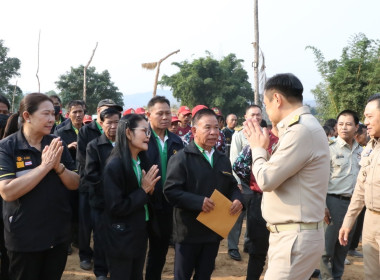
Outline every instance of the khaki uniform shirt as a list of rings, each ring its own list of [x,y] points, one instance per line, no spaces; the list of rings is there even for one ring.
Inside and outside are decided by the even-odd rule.
[[[271,224],[304,223],[318,222],[322,220],[324,216],[325,202],[329,177],[329,160],[330,160],[328,143],[326,140],[326,134],[316,119],[312,116],[308,107],[304,106],[293,111],[277,125],[279,132],[279,140],[277,146],[275,147],[269,160],[268,155],[266,150],[262,148],[256,148],[252,150],[252,170],[258,184],[263,191],[262,210],[263,216],[266,221]]]
[[[336,140],[329,145],[330,153],[330,178],[328,186],[328,194],[333,194],[351,197],[356,183],[357,176],[359,172],[360,167],[359,163],[361,158],[361,154],[363,149],[355,140],[353,143],[352,150],[350,147],[343,139],[338,136]]]
[[[378,212],[380,212],[380,148],[379,139],[371,139],[362,153],[360,164],[361,168],[358,175],[357,181],[353,195],[343,223],[342,227],[352,228],[358,216],[365,204],[367,209]]]

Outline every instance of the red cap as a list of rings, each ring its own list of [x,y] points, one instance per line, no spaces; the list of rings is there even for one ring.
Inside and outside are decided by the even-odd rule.
[[[191,114],[191,112],[188,106],[181,106],[178,111],[178,113],[181,113],[183,115]]]
[[[83,121],[84,124],[88,124],[88,123],[92,122],[92,118],[91,115],[85,115]]]
[[[202,109],[207,109],[208,107],[204,105],[199,105],[195,106],[192,110],[192,116],[194,117],[197,112]]]
[[[145,115],[146,112],[144,108],[142,107],[140,107],[136,109],[135,112],[136,114],[140,114]]]
[[[220,109],[216,107],[213,107],[212,109],[215,113],[217,116],[222,116],[222,113]]]
[[[180,121],[177,116],[173,114],[172,116],[171,123],[176,122],[180,122]]]
[[[130,108],[128,109],[123,112],[123,116],[130,114],[134,114],[135,112],[136,111],[132,108]]]

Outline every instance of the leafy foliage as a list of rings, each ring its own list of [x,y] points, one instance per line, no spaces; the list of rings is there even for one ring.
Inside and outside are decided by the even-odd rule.
[[[14,111],[17,111],[18,105],[21,100],[23,96],[22,90],[17,86],[13,85],[8,81],[13,78],[20,75],[18,71],[19,71],[21,63],[18,58],[12,58],[7,56],[9,49],[4,46],[3,40],[0,40],[0,93],[4,95],[9,101],[12,106],[13,95],[15,92],[14,103]]]
[[[96,112],[98,102],[103,99],[111,99],[120,106],[124,106],[123,99],[123,95],[114,84],[111,80],[109,72],[105,70],[101,73],[97,73],[95,67],[89,67],[86,72],[87,80],[87,96],[86,100],[88,114],[95,114]],[[64,106],[72,100],[78,100],[83,99],[83,72],[84,66],[82,65],[76,68],[71,67],[71,70],[60,76],[58,81],[56,82],[57,88],[61,91],[60,96]]]
[[[179,72],[171,76],[164,75],[159,84],[171,87],[174,97],[184,105],[191,107],[201,104],[211,107],[218,107],[225,115],[229,113],[234,113],[240,116],[244,115],[244,111],[246,106],[252,103],[253,97],[253,91],[251,85],[248,80],[248,75],[242,66],[243,60],[237,59],[235,54],[230,54],[219,61],[213,58],[211,54],[206,52],[207,56],[195,59],[191,62],[185,61],[171,63],[179,68]]]
[[[367,98],[376,92],[380,92],[380,41],[368,39],[364,34],[360,33],[351,37],[348,46],[343,49],[341,57],[339,60],[334,59],[329,61],[326,61],[321,51],[311,46],[305,47],[312,50],[315,56],[315,60],[318,70],[322,76],[323,80],[312,92],[316,99],[318,113],[321,119],[335,118],[338,113],[345,109],[350,109],[355,111],[362,117]]]

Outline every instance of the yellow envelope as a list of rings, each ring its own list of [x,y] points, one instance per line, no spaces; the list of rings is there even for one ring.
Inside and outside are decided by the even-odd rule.
[[[232,202],[216,189],[215,189],[210,198],[212,199],[215,205],[214,210],[208,213],[202,212],[198,215],[197,220],[224,238],[227,237],[230,231],[235,224],[240,214],[240,213],[233,215],[229,213]]]

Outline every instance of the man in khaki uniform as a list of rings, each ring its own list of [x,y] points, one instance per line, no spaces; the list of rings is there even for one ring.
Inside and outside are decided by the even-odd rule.
[[[379,257],[380,235],[380,177],[379,173],[380,161],[380,146],[379,142],[380,132],[380,94],[378,93],[370,97],[366,106],[364,114],[365,118],[364,124],[367,126],[367,130],[371,139],[362,154],[362,158],[360,163],[361,167],[353,195],[348,209],[344,219],[342,227],[339,233],[339,241],[344,246],[348,244],[348,236],[355,223],[357,217],[365,205],[367,209],[365,216],[362,235],[362,239],[365,279],[369,280],[380,279],[380,261]]]
[[[349,110],[344,110],[337,116],[337,127],[338,135],[337,139],[331,142],[329,146],[330,152],[330,178],[327,192],[325,221],[327,224],[325,235],[325,249],[320,262],[321,275],[320,279],[324,280],[341,279],[344,271],[345,259],[349,248],[340,245],[338,239],[340,227],[342,226],[343,220],[348,208],[355,185],[360,166],[359,163],[363,148],[355,141],[354,137],[359,125],[359,119],[356,112]],[[354,232],[351,232],[349,240],[351,241]]]
[[[250,120],[246,121],[244,130],[252,149],[252,170],[258,184],[263,192],[262,208],[263,216],[267,223],[270,233],[268,257],[269,261],[265,279],[270,280],[289,279],[296,280],[308,279],[317,265],[324,248],[324,233],[322,221],[324,216],[325,202],[329,177],[329,150],[325,133],[318,121],[312,116],[308,107],[302,105],[303,95],[302,97],[303,87],[299,79],[292,74],[278,74],[268,80],[265,86],[264,101],[268,115],[273,124],[277,126],[279,133],[279,140],[269,160],[266,149],[269,143],[269,134],[267,129],[262,130],[257,122]]]

